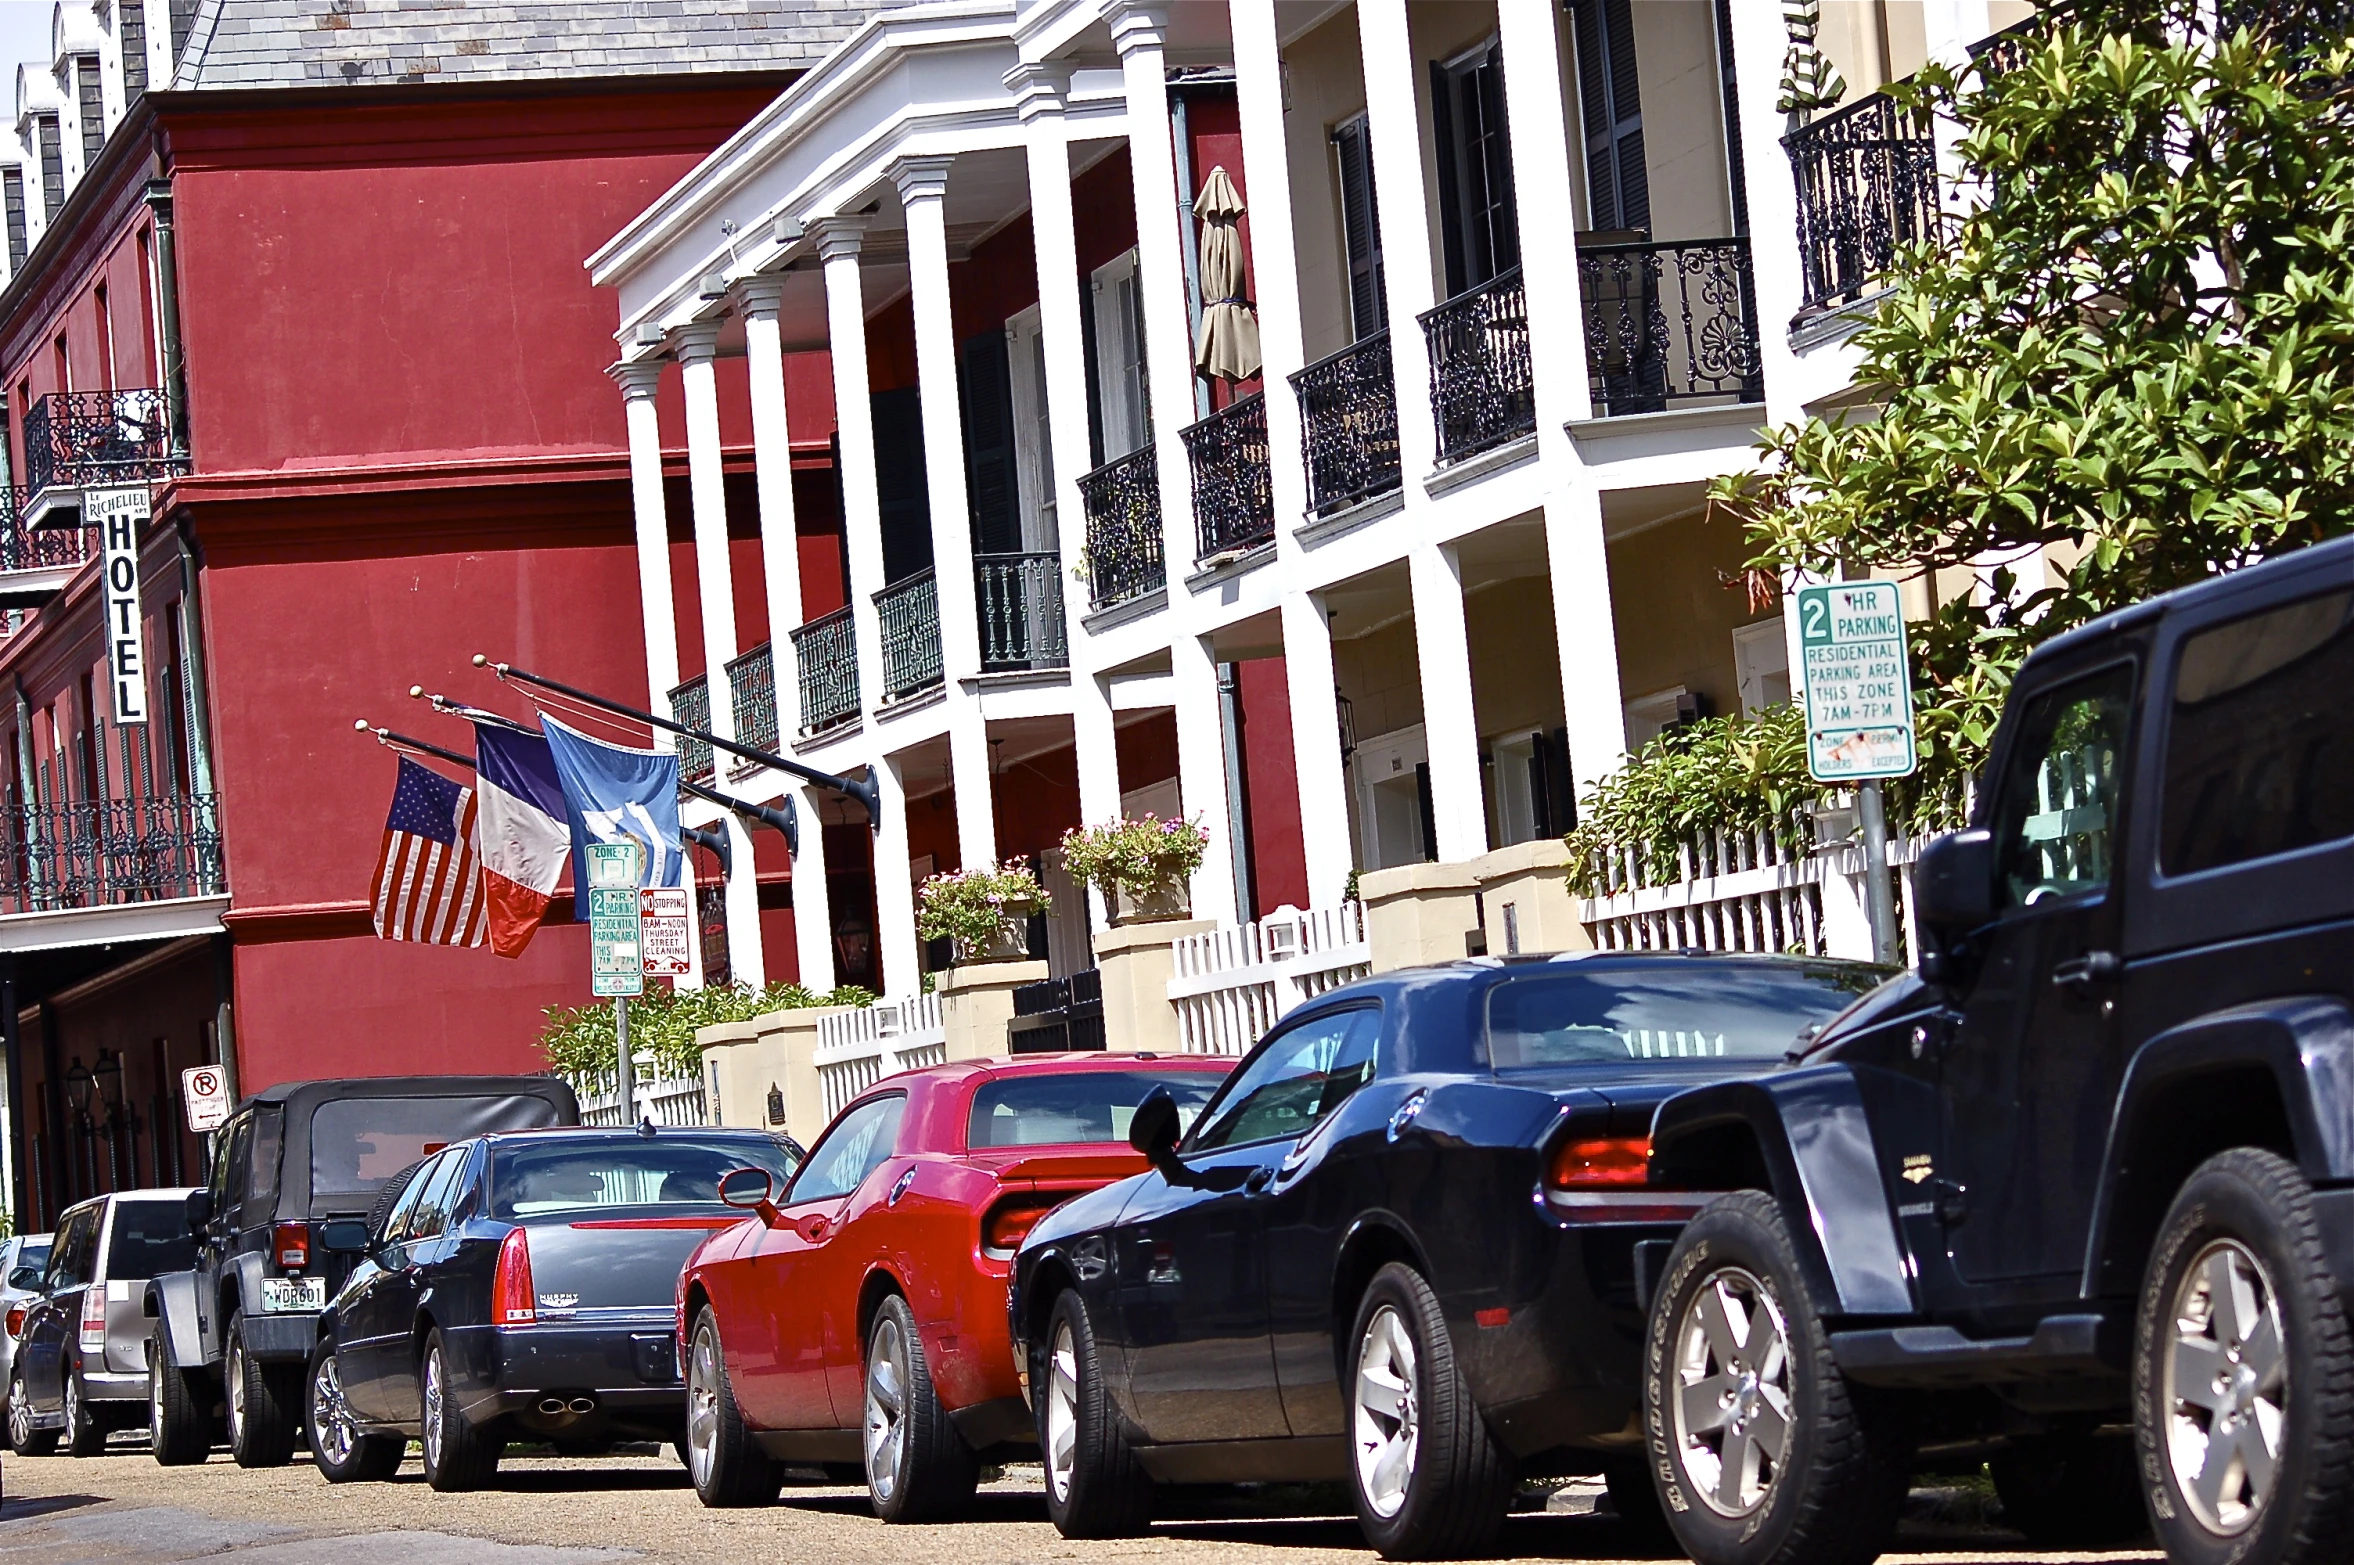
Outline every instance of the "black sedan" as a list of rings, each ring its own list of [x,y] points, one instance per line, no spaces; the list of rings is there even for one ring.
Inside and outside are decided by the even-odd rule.
[[[761,1168],[781,1186],[800,1159],[797,1145],[761,1132],[634,1129],[561,1129],[480,1136],[448,1145],[409,1171],[364,1233],[325,1232],[324,1243],[366,1253],[324,1315],[308,1371],[308,1431],[317,1467],[332,1482],[390,1477],[410,1438],[420,1441],[427,1479],[437,1491],[476,1488],[490,1481],[509,1439],[545,1440],[564,1453],[595,1454],[622,1439],[683,1440],[686,1402],[675,1350],[675,1290],[683,1260],[708,1233],[743,1219],[718,1199],[719,1180],[733,1168]]]
[[[1646,1188],[1649,1124],[1658,1101],[1697,1082],[1762,1071],[1888,975],[1878,967],[1781,957],[1617,953],[1474,961],[1389,974],[1341,988],[1294,1011],[1251,1052],[1188,1129],[1172,1101],[1146,1100],[1129,1128],[1154,1169],[1066,1204],[1034,1227],[1016,1259],[1010,1307],[1047,1458],[1049,1513],[1067,1537],[1130,1534],[1148,1521],[1154,1483],[1349,1479],[1366,1536],[1385,1556],[1426,1557],[1477,1550],[1495,1536],[1517,1476],[1604,1472],[1623,1509],[1656,1505],[1641,1465],[1634,1246],[1671,1238],[1704,1198]]]

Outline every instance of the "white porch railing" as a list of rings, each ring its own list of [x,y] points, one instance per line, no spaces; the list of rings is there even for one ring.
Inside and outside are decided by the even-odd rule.
[[[1190,1053],[1242,1055],[1284,1014],[1299,1003],[1370,973],[1371,956],[1361,904],[1352,902],[1306,911],[1285,907],[1259,921],[1183,937],[1173,947],[1174,972],[1167,995],[1177,1014],[1182,1048]]]
[[[1598,949],[1780,952],[1868,960],[1873,955],[1861,845],[1852,841],[1808,851],[1762,832],[1718,833],[1680,847],[1675,875],[1661,879],[1643,875],[1633,856],[1599,868],[1612,893],[1582,901],[1581,918]],[[1899,925],[1907,953],[1918,949],[1913,915],[1912,865],[1927,837],[1889,840],[1888,857],[1898,893]]]
[[[637,1124],[643,1118],[650,1117],[658,1127],[700,1126],[709,1123],[705,1086],[698,1077],[671,1078],[660,1075],[653,1054],[643,1051],[634,1057],[636,1113],[625,1113],[619,1101],[614,1072],[606,1071],[568,1077],[579,1099],[583,1125],[617,1127]]]
[[[900,1071],[943,1063],[947,1056],[939,996],[935,992],[897,1001],[882,1001],[862,1009],[821,1017],[812,1062],[819,1078],[824,1111],[828,1121],[853,1099],[881,1079]]]

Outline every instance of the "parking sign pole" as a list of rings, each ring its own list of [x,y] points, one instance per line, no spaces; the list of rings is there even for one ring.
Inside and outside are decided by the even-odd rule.
[[[634,1070],[626,1007],[628,996],[616,994],[613,999],[617,1053],[617,1087],[624,1125],[633,1123],[631,1111],[634,1107]]]
[[[1880,963],[1895,963],[1898,959],[1896,920],[1889,884],[1885,820],[1880,781],[1875,778],[1859,784],[1858,803],[1864,854],[1866,904],[1872,930],[1874,957]]]

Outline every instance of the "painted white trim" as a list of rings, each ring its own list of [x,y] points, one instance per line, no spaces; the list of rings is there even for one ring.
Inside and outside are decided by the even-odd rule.
[[[0,951],[24,952],[118,942],[167,939],[221,932],[225,927],[222,916],[231,905],[228,895],[172,899],[124,905],[0,915]]]

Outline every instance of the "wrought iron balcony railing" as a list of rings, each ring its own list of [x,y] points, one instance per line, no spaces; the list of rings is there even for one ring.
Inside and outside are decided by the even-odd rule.
[[[884,677],[882,694],[885,701],[901,700],[940,685],[943,678],[936,583],[933,569],[927,568],[885,588],[873,597],[879,622]]]
[[[216,796],[171,794],[27,807],[10,792],[0,814],[6,829],[5,857],[0,859],[0,914],[83,909],[225,894],[227,878]]]
[[[764,642],[726,663],[737,741],[748,746],[774,752],[778,742],[777,708],[771,644]]]
[[[1092,607],[1101,609],[1140,597],[1165,586],[1165,571],[1160,500],[1154,447],[1148,445],[1086,474],[1079,482],[1087,518],[1087,565]]]
[[[1398,420],[1389,333],[1385,329],[1290,376],[1302,415],[1304,459],[1308,470],[1311,512],[1321,516],[1400,487]]]
[[[78,567],[97,551],[97,529],[88,527],[28,529],[23,524],[25,492],[17,486],[0,486],[0,574]]]
[[[1705,400],[1756,402],[1764,397],[1754,290],[1747,239],[1581,246],[1578,257],[1590,378],[1596,414],[1606,416],[1663,411],[1680,403]]]
[[[37,500],[45,490],[161,481],[185,471],[185,461],[174,458],[167,398],[161,389],[146,388],[91,392],[57,392],[37,398],[23,416],[27,498]]]
[[[1036,552],[980,555],[975,557],[976,592],[983,669],[990,671],[1057,669],[1069,666],[1059,554]]]
[[[807,623],[791,632],[800,693],[800,714],[803,734],[816,733],[858,717],[860,710],[859,674],[853,614],[846,606]]]
[[[1191,470],[1199,559],[1252,548],[1273,540],[1275,529],[1265,397],[1255,392],[1181,431]]]
[[[672,720],[684,726],[709,731],[711,719],[710,693],[707,676],[698,676],[669,691],[668,700]],[[715,775],[713,751],[708,743],[680,736],[676,742],[681,761],[681,776],[687,780],[708,781]]]
[[[1535,429],[1534,381],[1522,269],[1516,267],[1420,315],[1430,358],[1432,411],[1437,431],[1439,461],[1452,462],[1504,444]]]
[[[1933,238],[1940,226],[1937,156],[1928,115],[1904,108],[1882,93],[1874,93],[1792,132],[1784,139],[1797,190],[1803,312],[1830,308],[1859,299],[1893,263],[1900,248]]]

